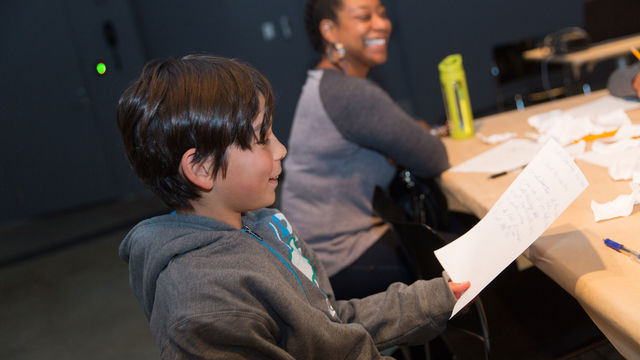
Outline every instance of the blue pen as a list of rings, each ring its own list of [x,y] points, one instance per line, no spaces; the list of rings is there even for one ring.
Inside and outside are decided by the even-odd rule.
[[[624,252],[628,254],[633,260],[640,262],[640,253],[636,251],[630,249],[621,244],[614,241],[608,238],[607,237],[604,241],[605,245],[619,252]]]

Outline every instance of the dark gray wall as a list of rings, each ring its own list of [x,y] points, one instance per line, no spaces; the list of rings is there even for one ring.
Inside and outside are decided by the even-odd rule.
[[[496,105],[496,83],[490,72],[492,65],[492,48],[498,45],[534,37],[540,37],[568,26],[582,26],[583,10],[582,0],[568,0],[564,1],[546,0],[529,1],[495,0],[478,1],[470,0],[449,1],[445,0],[424,1],[420,0],[403,0],[395,2],[395,9],[400,22],[396,22],[395,30],[399,32],[403,43],[404,59],[409,77],[411,96],[417,115],[430,122],[439,122],[445,118],[440,86],[437,65],[445,56],[454,53],[462,54],[472,104],[474,113],[491,111]]]
[[[144,61],[133,25],[129,3],[125,0],[94,2],[31,0],[5,0],[0,3],[0,77],[2,84],[0,91],[0,113],[2,118],[0,136],[0,196],[0,220],[28,218],[143,191],[138,181],[133,177],[125,159],[115,125],[114,106],[121,91],[139,70]],[[119,33],[119,41],[115,50],[106,43],[103,34],[103,24],[110,20]],[[97,61],[105,61],[110,67],[105,75],[99,76],[94,69]],[[115,54],[121,58],[118,67]]]
[[[134,7],[143,44],[148,58],[181,56],[191,53],[204,53],[241,59],[257,68],[269,79],[276,95],[276,107],[273,127],[276,135],[284,142],[288,137],[291,120],[299,92],[304,81],[306,71],[313,63],[314,54],[307,40],[302,18],[303,2],[299,0],[271,0],[267,1],[245,0],[190,1],[161,3],[153,0],[132,0]],[[273,30],[273,37],[265,37],[263,26]]]
[[[0,113],[2,117],[0,136],[0,221],[22,219],[143,192],[143,188],[133,176],[125,160],[114,120],[114,109],[118,96],[127,84],[134,79],[145,62],[154,57],[181,56],[188,53],[201,52],[239,58],[257,67],[271,81],[277,98],[274,131],[286,143],[296,102],[308,68],[314,64],[316,56],[307,42],[302,19],[303,0],[234,0],[163,2],[148,0],[44,1],[3,0],[0,4],[0,79]],[[458,52],[463,55],[474,112],[495,108],[496,88],[490,73],[492,49],[496,45],[546,34],[567,26],[582,25],[582,0],[540,0],[535,2],[496,0],[481,1],[467,0],[384,0],[394,25],[388,63],[372,71],[371,77],[385,87],[400,104],[415,115],[431,122],[441,121],[444,117],[436,64],[447,54]],[[106,22],[111,22],[117,36],[117,44],[109,44],[103,33]],[[93,68],[98,60],[105,60],[110,68],[106,76],[98,76]]]

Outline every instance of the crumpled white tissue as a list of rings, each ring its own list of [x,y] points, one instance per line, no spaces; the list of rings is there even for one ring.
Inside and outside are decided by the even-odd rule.
[[[631,126],[631,121],[627,114],[621,110],[612,111],[607,113],[597,114],[585,116],[575,116],[567,112],[560,110],[553,111],[532,116],[528,118],[528,124],[537,129],[540,134],[538,142],[544,142],[549,138],[553,138],[562,145],[567,145],[588,135],[595,135],[613,131],[625,126]]]
[[[565,150],[574,158],[575,158],[584,154],[585,153],[586,145],[586,141],[582,140],[578,142],[577,143],[565,146],[564,147]]]
[[[592,123],[596,126],[600,126],[607,131],[611,131],[619,128],[623,126],[628,126],[632,125],[631,121],[625,111],[620,109],[606,113],[598,114],[592,118]]]
[[[594,214],[595,220],[597,222],[618,217],[628,216],[633,212],[634,204],[640,204],[640,185],[636,183],[631,183],[632,193],[627,195],[619,195],[615,200],[605,203],[599,203],[593,200],[591,203],[591,208]]]
[[[632,178],[635,172],[640,171],[640,139],[622,139],[616,142],[612,142],[603,140],[592,143],[592,150],[576,156],[576,158],[601,166],[608,168],[608,173],[613,180],[628,180]]]
[[[486,136],[480,133],[477,133],[476,136],[481,139],[484,143],[493,144],[500,143],[510,139],[515,138],[517,134],[514,132],[507,132],[505,133],[495,134],[488,136]]]
[[[612,165],[609,166],[608,171],[609,174],[612,179],[617,181],[620,180],[628,180],[640,177],[640,157],[634,156],[622,156],[614,161]]]
[[[640,135],[640,124],[631,124],[629,125],[624,125],[620,127],[616,133],[611,139],[611,141],[618,141],[624,139],[629,139],[635,137],[639,137]]]
[[[591,151],[602,154],[615,154],[623,152],[628,149],[635,148],[640,146],[640,139],[622,139],[616,142],[596,141],[592,144]]]

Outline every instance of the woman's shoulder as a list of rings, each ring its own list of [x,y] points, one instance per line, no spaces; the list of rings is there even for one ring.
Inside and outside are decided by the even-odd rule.
[[[347,101],[352,102],[356,101],[361,104],[368,104],[366,103],[376,104],[382,101],[389,101],[390,97],[385,91],[372,81],[368,79],[343,75],[340,71],[328,69],[323,69],[320,84],[320,94],[324,101],[335,102],[342,102]]]
[[[321,69],[322,75],[321,86],[339,87],[337,85],[344,90],[351,90],[355,89],[360,90],[375,90],[382,91],[382,89],[375,83],[369,79],[346,75],[340,71],[332,69]]]

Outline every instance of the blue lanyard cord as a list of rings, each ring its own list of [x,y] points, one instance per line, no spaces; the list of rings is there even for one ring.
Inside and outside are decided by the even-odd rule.
[[[295,277],[303,292],[308,301],[310,301],[306,292],[299,278],[295,272],[282,256],[276,252],[273,248],[266,243],[257,235],[247,227],[245,226],[242,230],[250,235],[267,248],[275,255],[280,259]]]

